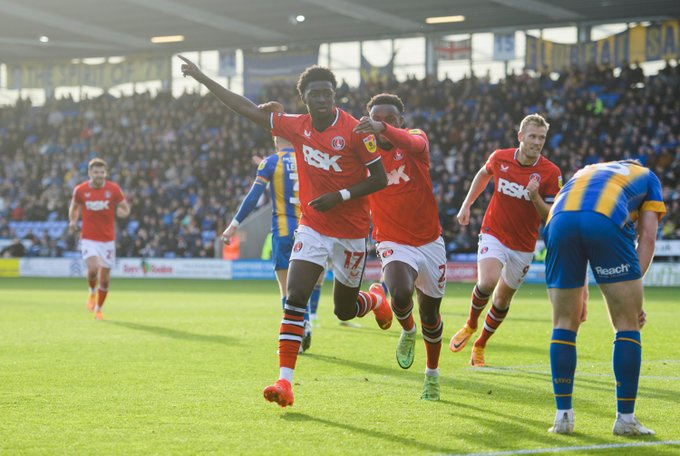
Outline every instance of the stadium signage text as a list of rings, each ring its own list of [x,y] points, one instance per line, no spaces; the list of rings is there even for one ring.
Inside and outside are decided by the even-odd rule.
[[[7,86],[11,89],[41,88],[52,89],[59,87],[73,87],[88,86],[104,88],[108,88],[122,84],[157,80],[170,81],[171,77],[171,61],[169,56],[131,56],[119,63],[105,63],[92,65],[83,63],[57,62],[42,62],[7,65]]]
[[[572,44],[562,44],[527,35],[526,40],[525,65],[527,69],[540,70],[547,69],[553,72],[558,72],[573,65],[584,66],[590,63],[608,66],[619,67],[625,62],[640,62],[680,58],[680,21],[672,20],[658,24],[647,26],[637,26],[620,33],[612,35],[601,40]]]
[[[271,261],[259,260],[241,260],[231,261],[216,259],[165,259],[119,258],[111,272],[112,276],[133,278],[212,279],[228,280],[233,279],[246,279],[275,280]],[[88,269],[80,258],[25,258],[6,260],[0,266],[5,276],[36,277],[84,277]],[[652,263],[643,280],[644,286],[680,286],[680,263]],[[475,262],[447,262],[445,278],[447,282],[475,282],[477,278],[477,266]],[[545,284],[545,265],[541,263],[533,263],[527,273],[525,282]],[[379,280],[381,273],[380,260],[368,260],[365,266],[364,281]],[[589,283],[595,285],[595,280],[589,270]],[[332,278],[329,271],[325,278]]]

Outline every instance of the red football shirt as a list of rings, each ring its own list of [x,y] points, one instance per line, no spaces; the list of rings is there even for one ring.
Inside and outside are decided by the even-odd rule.
[[[82,215],[82,225],[81,238],[91,240],[102,242],[115,241],[115,210],[116,204],[123,202],[125,198],[119,186],[112,182],[105,180],[101,188],[93,188],[89,180],[76,186],[73,193],[73,197],[76,202],[80,204]]]
[[[559,168],[542,155],[533,165],[523,166],[515,159],[519,149],[511,148],[497,150],[490,156],[485,165],[487,172],[493,176],[495,183],[494,192],[484,217],[482,224],[481,232],[492,235],[508,248],[525,252],[533,252],[538,235],[538,228],[540,224],[540,217],[529,197],[527,186],[531,177],[535,175],[540,179],[539,193],[546,203],[552,204],[562,184],[562,177]]]
[[[367,197],[355,198],[338,204],[327,212],[320,212],[310,207],[308,203],[323,194],[349,188],[366,179],[368,175],[367,166],[380,159],[374,137],[354,133],[353,128],[359,123],[353,116],[336,107],[336,116],[334,122],[322,132],[314,129],[310,114],[297,115],[278,113],[272,113],[271,120],[272,134],[287,139],[294,147],[299,177],[299,194],[301,214],[300,224],[307,226],[326,236],[355,239],[367,237],[369,230],[369,211]]]
[[[441,234],[437,205],[429,172],[430,161],[429,156],[429,144],[426,134],[421,130],[415,129],[409,130],[399,129],[385,124],[386,129],[382,135],[395,146],[389,150],[379,149],[388,179],[387,187],[369,196],[369,200],[374,227],[373,237],[378,241],[390,241],[412,246],[421,246],[436,240]]]

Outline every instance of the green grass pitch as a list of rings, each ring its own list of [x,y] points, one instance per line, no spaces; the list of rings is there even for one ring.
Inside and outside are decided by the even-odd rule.
[[[546,432],[554,416],[548,355],[551,311],[544,286],[526,285],[518,292],[506,321],[487,345],[487,368],[469,368],[469,347],[454,355],[447,348],[449,338],[466,320],[471,284],[449,284],[442,309],[445,328],[441,362],[442,400],[436,404],[419,400],[424,376],[424,347],[419,337],[414,367],[406,371],[399,368],[393,355],[399,332],[396,321],[388,332],[379,330],[372,316],[357,321],[361,328],[341,327],[332,314],[330,283],[324,286],[319,310],[321,327],[314,331],[311,350],[299,358],[294,383],[295,405],[284,410],[262,399],[262,388],[278,378],[277,336],[281,313],[275,282],[245,281],[113,280],[105,309],[106,322],[96,322],[85,308],[86,284],[83,279],[0,279],[0,454],[320,454],[550,454],[547,449],[563,454],[679,454],[680,446],[680,334],[677,330],[679,289],[646,289],[647,326],[643,329],[643,361],[636,414],[645,425],[657,431],[656,437],[624,438],[611,436],[615,408],[611,353],[613,336],[599,291],[592,289],[589,318],[578,337],[578,364],[575,388],[576,435],[559,437]]]

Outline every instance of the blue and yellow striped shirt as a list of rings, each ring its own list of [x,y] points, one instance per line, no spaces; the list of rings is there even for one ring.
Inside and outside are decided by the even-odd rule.
[[[298,176],[294,151],[290,148],[269,156],[262,161],[258,168],[255,184],[269,186],[272,203],[272,234],[280,237],[292,235],[297,227],[300,213],[298,187]]]
[[[628,161],[617,161],[590,165],[578,171],[559,192],[551,209],[546,224],[555,215],[561,212],[574,211],[592,211],[605,215],[622,228],[628,224],[636,221],[639,211],[651,211],[659,213],[659,219],[665,214],[666,210],[663,201],[660,181],[654,173],[647,168]]]

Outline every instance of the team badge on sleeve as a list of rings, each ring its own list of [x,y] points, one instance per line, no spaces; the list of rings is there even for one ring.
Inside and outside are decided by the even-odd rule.
[[[364,138],[363,137],[363,141],[367,150],[371,153],[375,153],[377,149],[377,147],[376,140],[374,135],[370,135]]]
[[[257,169],[259,170],[263,170],[264,169],[266,165],[266,161],[264,160],[262,160],[259,164]]]
[[[560,188],[560,190],[563,186],[563,180],[562,175],[559,175],[557,180],[558,184],[558,188]]]
[[[419,135],[423,133],[422,130],[418,129],[412,129],[408,130],[408,133],[412,135]]]

